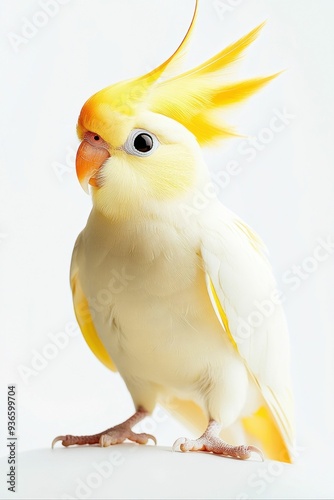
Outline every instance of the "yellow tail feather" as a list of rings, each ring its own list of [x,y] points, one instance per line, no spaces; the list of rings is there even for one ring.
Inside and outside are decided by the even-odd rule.
[[[243,426],[248,435],[260,442],[263,449],[269,459],[277,460],[283,462],[292,463],[292,457],[268,409],[263,405],[258,411],[251,416],[242,419]]]

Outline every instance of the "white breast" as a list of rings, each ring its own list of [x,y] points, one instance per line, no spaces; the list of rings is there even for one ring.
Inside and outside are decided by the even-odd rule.
[[[179,395],[189,395],[209,371],[216,370],[217,378],[226,366],[230,356],[234,357],[233,349],[215,314],[207,291],[201,257],[197,252],[199,236],[185,228],[181,231],[170,225],[160,222],[144,222],[139,225],[127,224],[103,227],[104,222],[98,214],[93,213],[82,235],[82,243],[78,258],[82,287],[88,299],[94,322],[103,343],[124,378],[138,377],[163,387],[173,387]],[[190,356],[194,361],[189,363]]]

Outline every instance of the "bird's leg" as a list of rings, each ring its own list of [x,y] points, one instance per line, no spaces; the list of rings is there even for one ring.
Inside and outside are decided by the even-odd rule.
[[[219,423],[214,420],[210,420],[207,428],[203,435],[196,440],[192,440],[184,438],[180,438],[173,444],[173,452],[179,447],[182,452],[191,451],[205,451],[220,455],[244,460],[250,458],[252,452],[256,453],[264,460],[261,450],[254,446],[250,445],[251,446],[246,445],[234,446],[228,444],[221,439],[219,435],[222,427]]]
[[[57,441],[62,441],[62,446],[81,445],[91,445],[98,444],[102,447],[106,447],[112,445],[122,443],[127,439],[140,444],[146,444],[150,438],[156,445],[156,440],[154,436],[144,433],[137,434],[132,431],[132,427],[138,423],[149,414],[144,408],[139,407],[135,414],[122,423],[97,434],[85,436],[77,436],[69,435],[59,436],[54,439],[52,443],[52,449]]]

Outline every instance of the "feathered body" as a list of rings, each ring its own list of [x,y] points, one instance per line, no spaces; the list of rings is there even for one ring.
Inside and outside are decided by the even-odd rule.
[[[222,423],[226,429],[236,422],[242,422],[247,432],[260,441],[271,458],[290,461],[294,435],[289,370],[289,349],[287,329],[279,300],[269,315],[265,315],[245,333],[243,326],[257,303],[267,300],[277,287],[260,240],[249,227],[226,209],[213,194],[201,210],[194,206],[194,193],[203,192],[211,180],[199,146],[234,133],[217,119],[216,110],[243,100],[274,77],[270,76],[242,82],[221,84],[221,74],[256,37],[259,27],[199,67],[167,80],[158,80],[184,49],[193,27],[193,21],[185,39],[175,53],[157,69],[137,79],[113,85],[92,96],[84,106],[79,117],[78,134],[90,151],[96,139],[102,145],[96,154],[104,158],[102,166],[87,165],[83,154],[84,172],[78,171],[80,182],[92,184],[93,208],[86,227],[78,237],[72,258],[71,279],[76,314],[84,336],[97,357],[112,370],[118,370],[125,381],[136,407],[143,407],[149,411],[159,402],[189,424],[203,431],[209,418]],[[158,145],[150,154],[135,154],[132,138],[141,131],[150,135]]]
[[[229,425],[235,420],[245,403],[248,380],[246,368],[224,332],[214,311],[208,294],[200,249],[200,228],[170,223],[165,220],[145,220],[110,226],[109,221],[94,211],[81,238],[90,243],[82,245],[79,239],[75,261],[79,268],[89,261],[91,265],[82,282],[82,287],[90,302],[96,297],[97,307],[101,309],[94,317],[94,323],[104,346],[128,386],[136,406],[141,405],[152,412],[157,402],[175,397],[196,402],[215,418]],[[237,403],[222,406],[220,400],[226,392]],[[115,283],[112,279],[114,269],[121,274],[123,282]],[[96,241],[96,229],[104,236]]]

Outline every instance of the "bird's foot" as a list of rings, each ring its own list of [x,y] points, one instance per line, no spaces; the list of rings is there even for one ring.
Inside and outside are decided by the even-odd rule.
[[[57,441],[61,441],[63,446],[80,445],[91,445],[98,444],[102,447],[112,446],[111,445],[123,443],[126,439],[139,444],[146,444],[150,438],[156,445],[156,438],[150,434],[142,433],[134,433],[131,428],[149,414],[143,408],[139,408],[137,412],[134,415],[124,422],[97,434],[84,436],[75,436],[71,435],[57,436],[52,443],[52,449]]]
[[[176,451],[179,447],[182,452],[193,451],[205,451],[224,456],[244,460],[250,458],[253,452],[258,454],[263,462],[264,459],[262,451],[255,446],[249,445],[232,446],[223,441],[219,436],[219,434],[221,427],[216,421],[212,420],[209,423],[208,427],[204,433],[200,438],[193,440],[184,438],[180,438],[173,444],[173,451]]]

